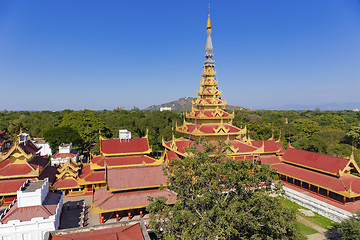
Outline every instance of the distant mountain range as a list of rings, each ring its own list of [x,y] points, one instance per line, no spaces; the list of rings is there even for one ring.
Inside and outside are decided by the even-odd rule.
[[[360,102],[354,102],[350,103],[344,103],[342,104],[332,103],[317,105],[288,104],[277,107],[260,108],[266,110],[314,110],[318,108],[324,111],[328,111],[349,110],[360,109]],[[144,110],[154,111],[158,111],[162,107],[170,107],[172,111],[186,111],[186,109],[191,112],[192,102],[197,98],[187,97],[182,97],[177,100],[162,104],[158,105],[153,105],[146,108]],[[241,110],[245,108],[238,106],[227,105],[225,109],[233,110],[231,109]]]
[[[158,105],[153,105],[146,108],[143,110],[156,111],[160,110],[160,108],[165,107],[170,107],[172,111],[187,111],[185,110],[191,111],[192,105],[192,101],[196,99],[197,98],[187,97],[182,97],[177,100],[166,103],[165,103]],[[239,110],[244,109],[243,107],[239,106],[237,106],[227,105],[226,108],[232,110],[232,109]]]
[[[321,109],[319,110],[329,111],[348,110],[360,109],[360,102],[354,102],[350,103],[341,103],[343,104],[332,103],[317,105],[308,105],[292,104],[288,104],[273,108],[268,108],[266,109],[273,110],[314,110],[317,108]]]

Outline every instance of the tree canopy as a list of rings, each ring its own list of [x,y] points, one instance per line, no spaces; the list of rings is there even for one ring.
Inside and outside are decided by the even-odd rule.
[[[275,183],[276,175],[267,165],[260,166],[250,161],[234,161],[227,155],[228,145],[220,142],[218,147],[201,140],[188,150],[188,157],[181,160],[172,160],[164,170],[168,180],[166,188],[176,193],[178,198],[173,206],[167,206],[165,198],[150,199],[150,203],[147,209],[150,213],[150,227],[160,232],[162,230],[162,236],[169,236],[178,239],[294,239],[298,236],[295,213],[291,210],[281,205],[279,198],[274,196],[280,192],[280,183]]]
[[[55,127],[45,132],[44,137],[45,139],[49,144],[51,148],[53,153],[57,151],[58,148],[61,143],[72,143],[74,148],[82,149],[83,145],[83,141],[78,132],[69,127]]]
[[[335,226],[335,227],[338,231],[342,233],[342,239],[345,240],[360,240],[360,212],[359,212],[354,215],[348,218],[343,220],[343,221]]]

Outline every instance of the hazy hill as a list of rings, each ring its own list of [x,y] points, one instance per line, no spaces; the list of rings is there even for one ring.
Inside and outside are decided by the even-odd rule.
[[[158,105],[153,105],[146,108],[143,110],[156,111],[160,110],[161,107],[171,107],[172,111],[185,111],[186,109],[189,111],[191,111],[192,105],[192,100],[196,99],[195,98],[189,97],[181,97],[180,99],[166,103],[165,103]],[[240,106],[237,106],[228,105],[227,104],[226,109],[233,110],[231,109],[240,110],[244,108]]]

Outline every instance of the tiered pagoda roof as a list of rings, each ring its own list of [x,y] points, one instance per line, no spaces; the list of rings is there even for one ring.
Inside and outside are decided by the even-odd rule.
[[[69,159],[64,163],[60,164],[60,165],[58,169],[59,174],[56,174],[56,180],[52,187],[58,190],[69,189],[76,189],[80,188],[79,183],[78,185],[79,176],[79,172],[80,168],[78,164],[74,163],[71,159]]]
[[[164,154],[165,160],[170,160],[176,158],[187,157],[186,148],[192,147],[193,142],[201,137],[205,137],[211,141],[217,142],[221,139],[231,144],[229,154],[237,159],[243,159],[239,156],[273,154],[281,154],[285,151],[280,140],[276,141],[272,138],[266,141],[254,141],[248,138],[241,137],[247,135],[246,126],[243,130],[231,124],[234,118],[234,112],[230,113],[225,111],[226,101],[221,100],[222,92],[218,88],[218,82],[216,79],[216,73],[214,69],[215,66],[213,58],[213,49],[211,37],[211,21],[209,15],[207,23],[207,40],[205,50],[206,61],[204,63],[204,70],[202,74],[202,79],[200,83],[200,89],[197,93],[197,97],[192,103],[192,112],[186,113],[186,117],[181,126],[176,126],[177,131],[184,134],[184,137],[173,139],[167,142],[163,141],[163,145],[166,149]]]

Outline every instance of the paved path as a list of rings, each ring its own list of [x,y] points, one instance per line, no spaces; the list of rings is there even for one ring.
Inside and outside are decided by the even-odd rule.
[[[307,235],[307,239],[310,240],[314,240],[333,239],[341,239],[338,233],[333,231],[328,231],[328,230],[321,227],[309,220],[299,215],[297,215],[297,220],[305,225],[310,227],[317,231],[318,231],[318,233]]]
[[[84,201],[86,206],[85,221],[85,226],[91,226],[100,224],[99,219],[99,215],[97,214],[92,214],[91,211],[92,195],[85,196],[81,195],[83,196],[68,196],[64,197],[63,212],[62,211],[61,222],[61,229],[78,227],[82,224],[81,223],[82,208]],[[79,209],[78,207],[79,204]]]

